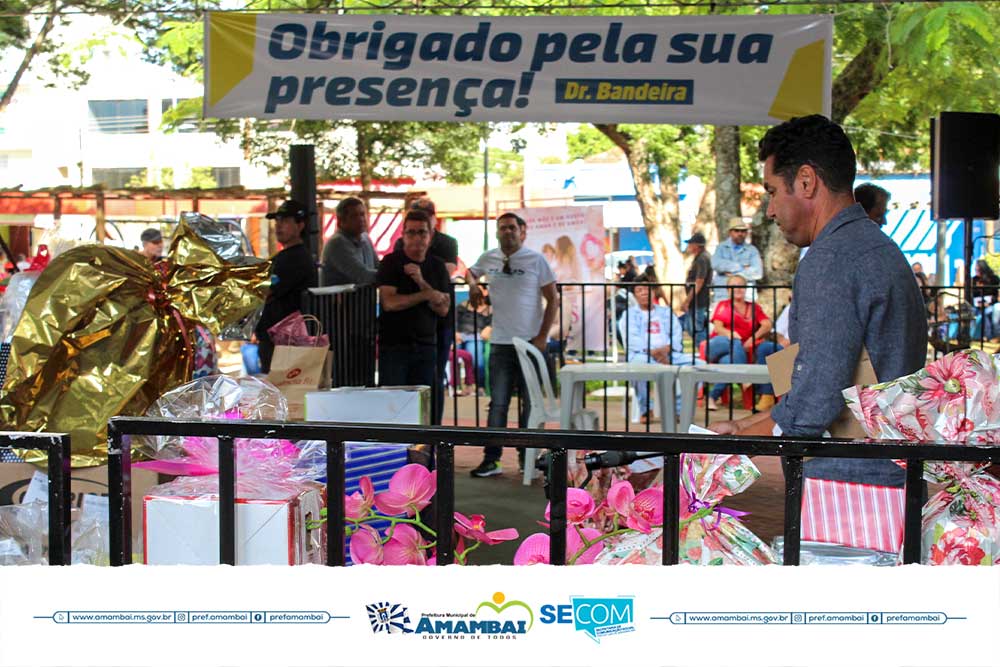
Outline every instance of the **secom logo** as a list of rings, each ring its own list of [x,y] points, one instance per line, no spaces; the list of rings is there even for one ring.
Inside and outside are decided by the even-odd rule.
[[[543,605],[540,609],[540,619],[543,624],[566,624],[573,623],[575,630],[584,632],[599,644],[600,638],[635,631],[633,596],[624,596],[604,598],[584,597],[573,596],[570,605]]]

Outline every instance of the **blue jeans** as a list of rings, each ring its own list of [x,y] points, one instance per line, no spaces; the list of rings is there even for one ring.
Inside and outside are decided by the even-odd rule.
[[[467,352],[472,356],[476,371],[476,381],[478,387],[485,387],[485,381],[486,358],[485,347],[485,341],[480,338],[474,340],[470,338],[468,340],[464,340],[456,347]]]
[[[706,357],[709,363],[716,364],[747,364],[747,357],[741,341],[738,338],[734,340],[724,336],[717,336],[709,339],[706,349]],[[729,383],[718,383],[712,386],[710,397],[714,400],[719,400]]]
[[[705,308],[700,308],[693,306],[679,318],[684,332],[692,336],[693,341],[696,348],[704,340],[708,338],[708,310]],[[692,321],[694,324],[694,332],[692,332]]]
[[[530,408],[530,402],[515,350],[513,344],[492,344],[489,362],[490,390],[487,425],[492,428],[506,428],[510,403],[516,386],[520,397],[521,409],[518,419],[518,426],[525,429]],[[498,461],[502,454],[502,446],[484,447],[484,462]]]
[[[783,349],[781,345],[771,341],[763,341],[757,344],[755,354],[756,364],[766,364],[766,357],[774,353]],[[774,394],[773,384],[767,383],[758,385],[757,394],[759,395]]]
[[[636,396],[636,400],[642,414],[653,410],[652,403],[649,404],[649,408],[647,411],[647,404],[649,393],[649,382],[630,382]],[[704,365],[706,362],[699,358],[694,359],[690,356],[683,356],[683,358],[672,358],[671,365],[678,366]],[[630,355],[627,359],[629,363],[654,363],[653,358],[644,352]],[[679,387],[679,382],[675,382],[675,414],[680,416],[682,400]]]
[[[437,373],[436,354],[436,344],[415,344],[380,346],[379,354],[379,386],[426,385],[430,387],[432,396],[431,413],[433,419],[435,405],[434,400],[435,395],[434,388]]]

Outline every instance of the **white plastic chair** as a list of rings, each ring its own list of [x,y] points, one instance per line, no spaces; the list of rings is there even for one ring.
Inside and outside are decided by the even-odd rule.
[[[521,372],[524,377],[530,403],[530,409],[527,419],[527,428],[544,428],[546,422],[560,422],[560,408],[550,381],[544,356],[535,346],[521,338],[514,337],[512,341],[516,351]],[[581,430],[597,430],[597,413],[592,410],[581,410],[574,414],[572,420],[574,428]],[[525,455],[523,484],[529,487],[535,474],[535,463],[538,453],[538,448],[526,448]]]

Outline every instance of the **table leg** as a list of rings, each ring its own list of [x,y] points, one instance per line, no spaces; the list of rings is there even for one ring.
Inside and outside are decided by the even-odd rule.
[[[659,399],[661,419],[661,431],[667,433],[674,433],[676,430],[675,399],[675,372],[671,370],[659,373],[657,380],[658,399]]]
[[[697,399],[697,379],[695,375],[686,373],[681,369],[678,373],[678,378],[680,387],[682,403],[680,419],[679,433],[687,433],[693,421]]]
[[[566,377],[560,378],[560,428],[563,430],[569,430],[571,426],[573,406],[572,407],[573,389],[575,383],[567,374]]]

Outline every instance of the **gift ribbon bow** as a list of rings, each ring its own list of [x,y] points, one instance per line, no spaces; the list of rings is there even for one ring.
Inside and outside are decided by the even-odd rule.
[[[707,525],[704,515],[700,520],[701,525],[706,531],[718,529],[723,515],[736,519],[750,514],[750,512],[731,509],[722,506],[720,501],[713,504],[698,498],[695,493],[696,485],[693,464],[690,459],[685,459],[690,490],[682,483],[681,487],[687,499],[687,507],[690,514],[695,515],[704,510],[717,514],[713,525]]]

